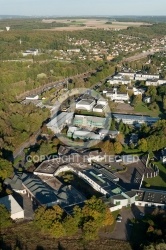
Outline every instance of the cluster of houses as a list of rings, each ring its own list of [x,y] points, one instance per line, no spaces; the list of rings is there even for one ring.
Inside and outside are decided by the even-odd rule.
[[[150,74],[139,72],[138,73],[134,72],[119,72],[118,74],[114,75],[114,76],[109,78],[107,81],[110,85],[115,85],[119,84],[126,85],[130,85],[131,83],[131,81],[145,81],[146,86],[158,86],[164,84],[166,84],[166,79],[160,79],[160,78],[159,74]]]

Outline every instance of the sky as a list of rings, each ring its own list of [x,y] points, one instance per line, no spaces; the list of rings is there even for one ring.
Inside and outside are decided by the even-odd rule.
[[[41,15],[44,16],[70,16],[93,15],[110,15],[108,16],[115,15],[166,15],[166,0],[0,0],[0,15],[25,15],[32,16],[30,15],[37,16]]]

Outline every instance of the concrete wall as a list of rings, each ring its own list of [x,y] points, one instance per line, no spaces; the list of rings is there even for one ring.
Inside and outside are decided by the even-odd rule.
[[[122,209],[122,206],[120,205],[116,205],[118,206],[111,207],[109,208],[111,212],[112,212]]]
[[[135,205],[138,206],[143,206],[141,207],[149,206],[147,207],[155,206],[156,207],[161,206],[163,209],[165,206],[166,205],[159,203],[148,202],[142,201],[135,201]]]
[[[23,219],[24,217],[24,210],[21,211],[13,214],[11,214],[11,218],[14,220],[19,219]]]

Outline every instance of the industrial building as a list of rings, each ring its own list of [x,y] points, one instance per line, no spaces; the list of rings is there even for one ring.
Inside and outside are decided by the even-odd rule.
[[[104,128],[106,125],[107,119],[105,118],[93,116],[77,115],[76,114],[73,121],[73,125],[75,126],[89,128]]]
[[[135,201],[135,205],[145,207],[155,207],[166,208],[166,192],[158,190],[138,190],[137,193],[137,200]]]
[[[121,114],[113,113],[112,115],[114,119],[118,122],[120,122],[122,120],[123,123],[131,125],[137,125],[141,124],[146,123],[150,125],[158,121],[159,119],[158,117],[154,117],[146,116],[135,115]]]
[[[62,112],[59,114],[55,114],[55,115],[47,125],[47,128],[51,129],[54,133],[60,133],[62,130],[66,125],[70,125],[72,122],[74,114],[74,112]]]

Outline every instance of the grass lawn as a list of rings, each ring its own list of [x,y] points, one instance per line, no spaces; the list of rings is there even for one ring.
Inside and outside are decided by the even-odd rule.
[[[143,187],[145,187],[146,183],[150,184],[150,188],[152,188],[166,190],[166,166],[164,166],[161,162],[158,162],[154,164],[157,165],[159,168],[159,176],[152,178],[145,178],[143,183]]]
[[[153,109],[153,111],[149,109],[148,108],[146,104],[142,103],[141,103],[137,105],[136,105],[134,109],[135,112],[142,113],[144,115],[149,115],[154,117],[158,117],[161,112],[158,110],[154,111]]]

